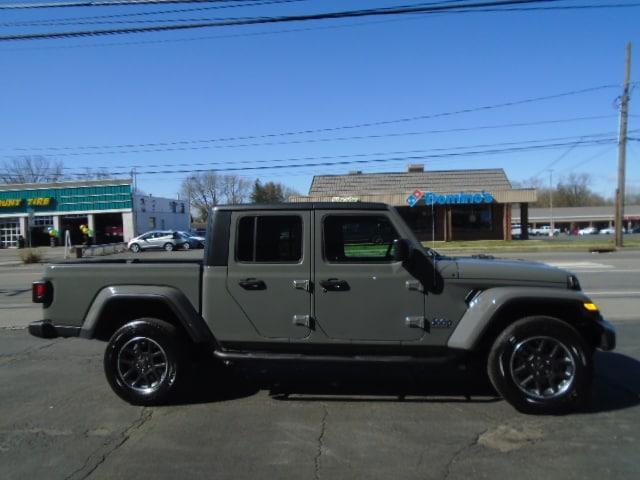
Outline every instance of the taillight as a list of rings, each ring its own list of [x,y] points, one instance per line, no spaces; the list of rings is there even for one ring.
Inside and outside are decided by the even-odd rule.
[[[51,303],[52,298],[53,294],[53,288],[50,282],[41,280],[32,283],[32,301],[35,303],[40,303],[47,304]]]

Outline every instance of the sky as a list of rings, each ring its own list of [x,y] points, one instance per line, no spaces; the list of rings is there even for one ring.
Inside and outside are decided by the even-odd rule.
[[[626,43],[634,44],[632,81],[640,81],[640,7],[614,9],[421,15],[187,30],[183,31],[67,39],[0,42],[0,159],[9,161],[17,155],[45,155],[64,164],[70,174],[88,168],[124,173],[135,167],[138,186],[147,193],[174,198],[189,169],[213,169],[255,180],[280,182],[305,194],[315,174],[404,171],[408,163],[424,163],[426,170],[503,168],[514,183],[535,177],[548,185],[551,167],[554,183],[572,173],[590,173],[594,191],[611,198],[616,189],[618,116],[617,99],[621,96]],[[298,1],[281,4],[167,14],[170,19],[287,15],[417,3],[410,1]],[[0,12],[1,22],[31,21],[215,6],[174,4],[168,5],[44,9]],[[0,26],[0,34],[120,27],[121,25],[90,25]],[[631,141],[627,158],[627,189],[640,189],[640,142]],[[445,116],[439,114],[600,87],[608,87],[562,97]],[[640,129],[639,83],[631,95],[629,130]],[[554,144],[553,148],[503,152],[486,151],[533,144]],[[572,0],[556,2],[565,5],[591,5],[634,1]],[[587,146],[578,143],[597,133],[611,142]],[[340,161],[359,161],[351,164],[303,166]],[[467,151],[485,151],[473,155],[450,155]],[[0,5],[27,2],[0,0]],[[305,134],[281,134],[313,130]]]

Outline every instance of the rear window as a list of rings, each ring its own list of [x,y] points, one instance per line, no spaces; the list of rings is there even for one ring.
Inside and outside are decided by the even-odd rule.
[[[278,263],[288,263],[299,262],[302,257],[302,218],[298,216],[250,216],[241,218],[238,224],[236,244],[236,257],[238,261],[245,262]]]

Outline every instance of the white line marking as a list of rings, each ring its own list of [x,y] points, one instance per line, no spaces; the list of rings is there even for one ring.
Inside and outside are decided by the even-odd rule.
[[[559,268],[568,269],[612,269],[616,267],[612,265],[598,263],[594,262],[550,262],[548,264]]]
[[[636,296],[640,296],[640,291],[620,290],[618,291],[594,291],[586,292],[584,293],[590,296],[631,296],[635,297]]]

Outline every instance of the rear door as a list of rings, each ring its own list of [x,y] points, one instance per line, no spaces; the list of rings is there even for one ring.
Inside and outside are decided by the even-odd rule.
[[[392,218],[384,212],[327,211],[315,211],[315,276],[314,280],[315,300],[315,315],[318,325],[330,338],[362,342],[373,341],[416,341],[424,335],[425,296],[416,279],[405,270],[401,262],[393,260],[393,240],[399,237]]]
[[[281,212],[275,211],[241,212],[232,213],[227,283],[227,289],[260,334],[269,339],[297,339],[306,337],[310,334],[311,294],[311,215],[308,210]]]

